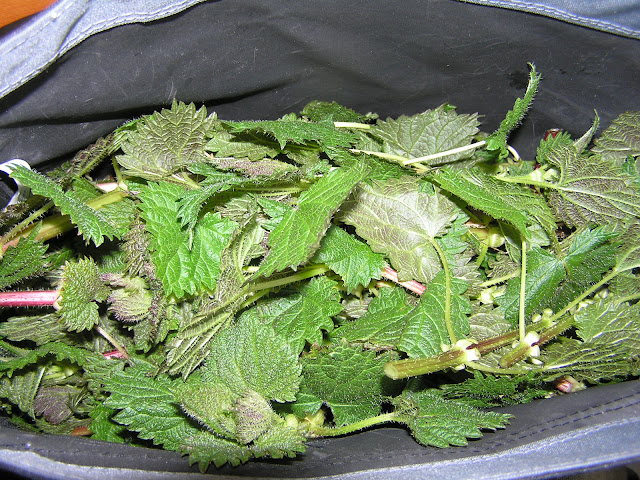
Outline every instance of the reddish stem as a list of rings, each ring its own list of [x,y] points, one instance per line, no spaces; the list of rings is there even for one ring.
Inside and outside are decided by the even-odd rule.
[[[382,276],[398,284],[419,295],[422,295],[426,289],[426,287],[420,283],[416,281],[399,281],[398,275],[396,271],[387,266],[382,270]]]
[[[30,291],[8,292],[0,292],[0,307],[18,307],[41,306],[53,306],[61,293],[57,290],[47,290],[43,291]]]

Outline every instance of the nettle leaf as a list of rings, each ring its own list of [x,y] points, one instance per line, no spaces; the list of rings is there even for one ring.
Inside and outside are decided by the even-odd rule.
[[[445,322],[445,303],[446,287],[444,270],[436,275],[420,298],[419,304],[401,320],[404,324],[404,328],[400,337],[397,348],[405,352],[411,357],[429,357],[442,353],[443,347],[451,344]],[[472,311],[469,301],[462,295],[469,286],[466,282],[456,278],[451,278],[451,319],[455,333],[458,338],[465,338],[469,332],[469,324],[467,315]]]
[[[487,150],[499,152],[499,158],[505,158],[508,156],[507,143],[507,139],[509,135],[521,122],[532,103],[538,87],[541,77],[537,72],[534,65],[530,64],[530,72],[529,81],[524,96],[516,100],[512,109],[508,111],[504,119],[497,130],[486,139],[487,145]]]
[[[261,320],[272,325],[277,335],[287,340],[292,350],[296,355],[301,353],[306,343],[321,345],[323,338],[323,331],[331,331],[334,326],[332,317],[341,312],[343,308],[340,299],[340,295],[337,289],[337,282],[322,277],[313,279],[301,288],[299,293],[289,296],[267,300],[256,307],[255,312]]]
[[[245,179],[234,174],[194,168],[192,167],[190,171],[195,170],[197,174],[203,171],[207,171],[208,175],[200,184],[201,188],[185,191],[177,202],[178,205],[177,212],[181,227],[186,227],[187,231],[192,231],[198,221],[198,217],[201,210],[206,201],[215,194],[231,189],[234,186],[242,183]],[[203,167],[209,167],[207,164]]]
[[[374,181],[371,185],[361,184],[350,199],[345,202],[338,217],[340,221],[356,227],[356,233],[367,241],[373,251],[387,255],[401,280],[416,280],[427,283],[443,268],[437,253],[431,243],[435,238],[444,236],[451,224],[461,212],[455,204],[440,193],[430,194],[421,192],[419,182],[409,176],[401,179],[390,179],[384,183]]]
[[[164,109],[151,115],[143,117],[136,122],[135,129],[128,132],[121,145],[124,154],[117,156],[117,160],[127,175],[140,177],[150,180],[161,180],[189,164],[206,160],[204,154],[205,136],[212,124],[212,120],[207,117],[207,113],[204,107],[197,110],[194,104],[185,104],[174,100],[171,109]]]
[[[432,176],[432,179],[438,183],[440,187],[463,200],[472,207],[485,212],[495,219],[505,221],[514,226],[524,238],[530,238],[529,226],[536,223],[541,225],[548,235],[553,235],[556,228],[556,223],[553,215],[542,196],[537,194],[527,187],[501,181],[497,178],[487,174],[476,168],[471,168],[463,170],[456,170],[445,168]]]
[[[618,221],[623,221],[629,217],[640,218],[640,192],[634,184],[634,178],[623,172],[620,166],[596,156],[587,157],[578,154],[575,148],[563,147],[548,153],[548,161],[560,170],[560,179],[550,187],[549,204],[558,218],[571,228],[594,224],[602,225]]]
[[[416,158],[446,151],[455,148],[468,145],[478,132],[479,121],[476,114],[457,114],[454,109],[446,105],[411,116],[401,116],[396,119],[389,118],[385,121],[379,121],[369,132],[382,139],[384,152],[408,158]],[[473,150],[440,158],[428,163],[432,165],[455,162],[473,155]]]
[[[112,408],[107,407],[98,402],[89,412],[89,416],[92,420],[89,429],[92,432],[91,439],[109,441],[115,443],[126,443],[126,427],[113,421],[112,418],[118,411]]]
[[[271,326],[265,324],[251,315],[244,315],[239,318],[235,324],[220,332],[213,341],[203,375],[204,380],[222,382],[234,392],[240,394],[249,390],[253,390],[266,399],[282,402],[294,400],[299,385],[301,368],[298,362],[298,356],[292,352],[285,338],[276,335]]]
[[[151,183],[140,191],[141,205],[141,215],[146,224],[146,229],[151,235],[152,258],[157,268],[156,275],[162,282],[167,295],[173,294],[177,297],[195,293],[204,289],[213,290],[220,271],[221,253],[230,241],[237,224],[221,217],[219,213],[207,213],[199,221],[192,233],[191,248],[189,248],[190,234],[182,229],[178,217],[178,201],[186,191],[180,186],[164,182],[159,183]]]
[[[595,383],[600,381],[633,375],[637,375],[640,371],[639,365],[640,355],[640,305],[629,306],[625,303],[616,303],[614,299],[605,299],[588,306],[575,313],[577,333],[581,340],[573,339],[564,339],[544,349],[540,358],[544,363],[544,370],[550,379],[556,378],[564,374],[570,374],[578,378]]]
[[[5,399],[17,406],[22,411],[31,417],[35,419],[34,403],[36,395],[41,384],[42,378],[45,371],[45,367],[41,367],[37,369],[32,369],[13,376],[12,378],[4,378],[0,379],[0,397]]]
[[[69,336],[66,331],[60,323],[60,319],[56,313],[41,315],[11,317],[0,323],[0,336],[8,340],[17,342],[27,340],[34,342],[38,345],[42,345],[50,342],[61,341]]]
[[[236,438],[237,431],[233,411],[234,402],[240,396],[221,383],[209,382],[193,382],[179,387],[175,392],[176,397],[185,413],[204,425],[212,432],[222,437],[232,440]]]
[[[228,463],[235,465],[246,462],[252,455],[247,447],[215,435],[210,432],[197,427],[182,411],[174,393],[180,386],[182,380],[173,380],[165,375],[151,376],[152,366],[143,363],[139,363],[115,375],[105,382],[105,390],[111,394],[105,402],[105,406],[120,410],[112,419],[131,430],[137,432],[140,438],[150,440],[155,444],[161,444],[166,449],[190,455],[190,464],[199,462],[201,471],[205,471],[212,461],[218,466]]]
[[[618,116],[608,128],[594,141],[595,145],[591,151],[601,156],[606,160],[621,165],[630,156],[634,157],[640,155],[640,112],[624,112]]]
[[[444,384],[440,387],[446,399],[458,399],[479,408],[486,408],[507,405],[513,405],[530,402],[535,399],[544,397],[549,394],[549,390],[537,387],[531,379],[531,375],[509,376],[495,376],[475,370],[473,377],[459,383]]]
[[[332,226],[327,231],[320,244],[319,248],[310,262],[324,263],[341,277],[349,293],[360,286],[366,287],[372,279],[380,279],[382,270],[385,266],[384,258],[381,254],[373,252],[370,247],[337,226]]]
[[[234,157],[234,160],[245,158],[252,162],[261,160],[266,157],[274,157],[281,153],[278,143],[263,134],[259,134],[253,131],[246,131],[235,133],[230,132],[222,126],[215,130],[212,137],[205,145],[205,150],[217,153],[216,157]]]
[[[121,230],[104,215],[100,211],[94,210],[78,198],[74,192],[64,192],[62,188],[52,180],[41,174],[24,167],[17,167],[11,171],[11,177],[31,189],[32,193],[51,199],[64,215],[68,215],[71,221],[86,240],[90,240],[97,246],[101,245],[106,237],[111,240],[120,236]]]
[[[281,119],[273,121],[256,121],[224,122],[229,125],[232,133],[251,131],[255,131],[265,133],[274,137],[282,150],[290,143],[300,145],[315,142],[321,147],[325,146],[334,147],[339,146],[344,147],[348,147],[354,143],[357,138],[353,133],[342,130],[335,127],[332,121],[311,122],[300,120]]]
[[[239,158],[214,158],[210,161],[220,170],[233,170],[239,173],[257,181],[274,180],[278,180],[285,179],[292,174],[298,172],[298,168],[292,164],[277,160],[266,158],[256,160],[252,160]]]
[[[357,184],[362,180],[366,173],[365,166],[361,163],[349,168],[339,167],[321,178],[308,190],[301,195],[298,202],[298,208],[287,211],[278,225],[274,228],[269,237],[268,243],[270,250],[255,276],[268,276],[275,272],[289,267],[294,269],[309,259],[320,245],[320,241],[329,227],[333,215]]]
[[[623,272],[632,271],[640,266],[640,222],[637,220],[634,222],[618,225],[616,230],[622,230],[618,238],[620,245],[617,255],[616,262],[616,270]]]
[[[364,115],[359,114],[355,111],[336,102],[327,102],[315,100],[305,105],[301,113],[304,116],[315,122],[319,122],[327,120],[335,122],[345,122],[366,123],[377,118],[377,115],[371,113]]]
[[[373,351],[363,350],[361,346],[350,347],[342,343],[302,358],[303,368],[303,379],[298,396],[302,403],[297,402],[292,405],[294,413],[302,417],[309,413],[314,414],[323,402],[332,410],[334,423],[338,426],[349,424],[380,414],[382,400],[388,380],[383,373],[383,364],[390,359],[387,355],[378,355]],[[307,409],[315,407],[315,411]]]
[[[109,290],[100,278],[97,266],[91,258],[85,258],[75,262],[67,262],[64,267],[62,279],[62,285],[58,302],[60,306],[59,314],[62,322],[69,331],[81,331],[90,329],[99,322],[98,304],[94,302],[102,302],[106,300],[109,294]]]
[[[433,389],[429,389],[416,392],[407,391],[393,400],[397,415],[396,420],[407,425],[418,442],[426,446],[433,446],[443,448],[453,445],[458,446],[466,446],[468,438],[481,438],[481,429],[492,430],[505,427],[508,422],[510,415],[481,411],[461,401],[449,400],[444,399],[441,392]]]
[[[395,348],[399,341],[405,326],[404,317],[414,308],[407,300],[407,293],[401,288],[382,288],[379,296],[374,298],[369,305],[366,313],[355,320],[341,326],[331,333],[331,338],[338,340],[344,339],[350,343],[362,343],[379,348]]]
[[[8,247],[0,259],[0,290],[12,285],[20,281],[43,272],[45,260],[44,256],[47,250],[48,246],[35,239],[40,227],[36,227],[27,238],[22,238],[17,245]]]
[[[76,364],[82,366],[86,363],[88,358],[97,355],[99,355],[82,348],[71,346],[61,342],[50,342],[30,351],[23,356],[4,361],[0,363],[0,372],[10,377],[15,370],[19,370],[29,365],[35,365],[44,358],[50,355],[54,357],[58,360],[66,360]]]

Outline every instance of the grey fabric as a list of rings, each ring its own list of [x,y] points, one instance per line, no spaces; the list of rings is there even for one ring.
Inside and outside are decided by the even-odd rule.
[[[606,0],[602,1],[562,0],[525,1],[515,0],[461,0],[470,3],[512,9],[542,15],[575,24],[633,38],[640,39],[640,2],[636,0]]]
[[[60,0],[49,8],[17,24],[7,27],[1,31],[0,44],[0,98],[4,96],[34,77],[70,49],[95,33],[121,25],[138,22],[148,22],[172,15],[205,0]]]

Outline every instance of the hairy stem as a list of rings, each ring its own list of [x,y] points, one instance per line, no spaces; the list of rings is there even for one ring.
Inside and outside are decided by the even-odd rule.
[[[405,166],[410,165],[415,163],[426,162],[448,156],[464,152],[470,150],[474,150],[482,146],[486,145],[486,141],[482,141],[473,143],[465,146],[459,147],[445,151],[432,154],[420,157],[409,159],[404,160],[403,163]]]
[[[518,318],[520,340],[522,343],[526,334],[525,318],[526,308],[525,302],[526,294],[526,279],[527,257],[527,241],[523,239],[521,247],[522,252],[521,267],[520,289],[519,308],[519,320]]]
[[[314,265],[303,269],[292,275],[262,282],[255,284],[249,288],[250,292],[255,293],[262,290],[269,289],[297,282],[309,278],[323,274],[330,270],[328,266],[320,264],[321,265]]]
[[[40,307],[53,306],[60,296],[60,292],[57,290],[45,290],[41,291],[28,291],[6,292],[0,292],[0,307]]]
[[[372,426],[390,422],[395,420],[397,417],[397,413],[391,412],[368,418],[354,423],[339,427],[312,426],[309,431],[310,436],[314,436],[331,437],[340,436],[359,431]]]

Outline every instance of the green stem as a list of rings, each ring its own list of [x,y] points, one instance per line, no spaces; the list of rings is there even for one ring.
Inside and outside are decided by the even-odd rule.
[[[263,282],[258,283],[249,288],[250,292],[255,293],[262,290],[269,289],[297,282],[309,278],[323,274],[330,270],[330,268],[322,264],[308,267],[292,275]]]
[[[561,310],[557,312],[547,320],[550,322],[554,322],[580,303],[583,300],[591,295],[607,283],[618,274],[621,272],[616,269],[614,269],[597,283],[587,290],[573,301],[566,306]]]
[[[451,316],[451,277],[447,259],[442,249],[436,240],[430,237],[429,236],[429,241],[436,251],[442,264],[445,275],[445,324],[449,337],[451,345],[455,344],[457,340],[453,327]]]
[[[640,293],[636,294],[630,295],[614,300],[616,301],[614,302],[618,304],[631,301],[635,300],[640,299]]]
[[[355,153],[361,153],[369,155],[378,157],[383,159],[396,161],[404,164],[405,160],[406,161],[412,160],[405,157],[399,155],[382,152],[371,151],[365,150],[351,149],[350,152]]]
[[[383,368],[385,375],[394,380],[417,376],[440,371],[450,367],[455,367],[465,363],[467,359],[464,349],[454,348],[436,356],[421,358],[416,358],[392,361],[386,363]]]
[[[55,205],[51,200],[42,207],[31,214],[26,218],[11,229],[9,232],[4,235],[0,241],[0,245],[3,245],[7,242],[11,240],[20,232],[27,227],[38,218],[45,213]]]
[[[334,427],[314,426],[310,428],[309,432],[310,436],[334,437],[348,434],[362,430],[369,427],[393,421],[397,418],[396,413],[392,412],[370,417],[360,421],[340,427]]]
[[[520,285],[519,312],[519,329],[520,341],[522,342],[526,334],[525,317],[526,309],[525,311],[526,285],[527,249],[527,241],[523,239],[521,248],[522,252],[521,274]]]
[[[507,183],[511,183],[523,185],[535,186],[541,188],[546,188],[557,189],[557,186],[549,182],[543,181],[534,180],[529,178],[523,177],[511,177],[505,176],[497,175],[493,178]]]

